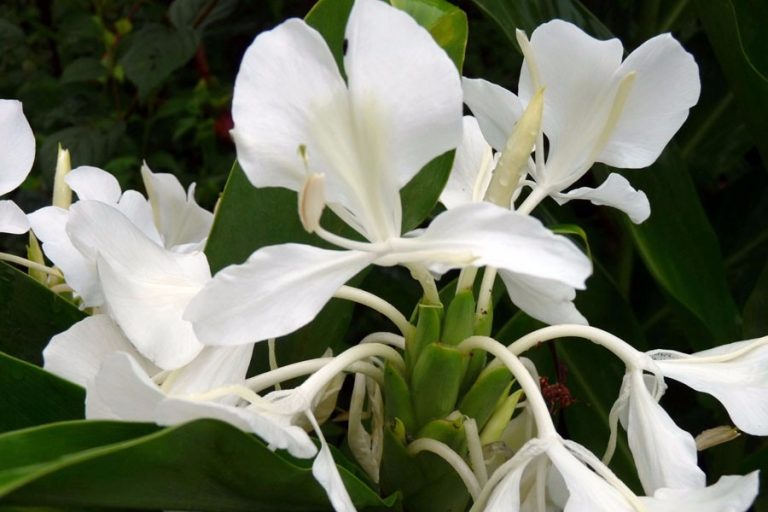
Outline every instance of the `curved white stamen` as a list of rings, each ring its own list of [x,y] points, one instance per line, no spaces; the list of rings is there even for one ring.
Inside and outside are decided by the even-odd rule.
[[[364,290],[344,285],[335,292],[333,296],[337,298],[344,299],[364,305],[382,314],[395,324],[404,336],[408,336],[413,329],[413,327],[408,321],[403,314],[398,311],[392,304],[371,293]]]
[[[414,455],[423,451],[427,451],[436,454],[448,463],[456,472],[462,480],[473,499],[476,501],[479,497],[481,488],[472,471],[466,463],[458,454],[445,444],[436,440],[428,438],[421,438],[414,441],[408,445],[407,450],[409,454]]]
[[[332,362],[336,358],[330,357],[325,357],[307,360],[284,366],[269,372],[257,375],[246,380],[245,384],[248,388],[257,393],[263,390],[277,385],[282,382],[314,373]],[[362,373],[372,378],[378,383],[383,384],[383,372],[370,363],[359,361],[355,361],[342,370],[351,373]]]

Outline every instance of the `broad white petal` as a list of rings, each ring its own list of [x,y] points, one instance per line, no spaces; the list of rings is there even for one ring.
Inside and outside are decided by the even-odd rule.
[[[143,195],[136,191],[132,190],[124,192],[117,205],[117,209],[135,225],[141,232],[158,245],[163,247],[163,240],[154,222],[153,212],[150,203]]]
[[[85,387],[89,381],[95,378],[103,361],[109,356],[119,352],[128,353],[150,375],[160,371],[139,354],[120,329],[108,315],[99,314],[85,318],[65,331],[54,336],[43,351],[44,368],[52,373]]]
[[[650,205],[647,197],[644,192],[634,189],[626,178],[616,173],[611,173],[605,181],[597,188],[583,187],[571,190],[566,193],[556,193],[551,196],[561,205],[575,199],[585,199],[596,205],[613,207],[625,212],[635,224],[643,223],[650,215]]]
[[[492,151],[481,132],[476,119],[470,116],[465,116],[462,141],[456,151],[452,169],[447,183],[440,196],[440,200],[448,209],[455,208],[464,204],[482,201],[484,197],[491,179],[493,168],[495,164]]]
[[[538,87],[544,87],[544,111],[542,121],[543,130],[549,141],[549,156],[544,176],[540,177],[546,184],[563,184],[558,190],[574,182],[591,164],[589,157],[604,128],[618,84],[614,76],[620,65],[623,49],[619,39],[600,41],[593,38],[574,25],[561,20],[554,20],[539,26],[533,33],[530,41],[541,84],[534,85],[529,69],[528,59],[523,62],[519,86],[519,97],[525,105],[531,100]]]
[[[488,512],[518,512],[521,508],[521,481],[525,471],[533,460],[542,453],[547,446],[549,442],[533,438],[527,442],[517,451],[513,457],[497,469],[498,472],[507,472],[495,486],[484,509]],[[490,479],[494,479],[498,476],[494,473]],[[489,485],[493,483],[489,480]]]
[[[652,396],[647,386],[653,384],[656,378],[649,376],[647,382],[640,370],[633,370],[625,376],[625,385],[631,385],[628,407],[626,427],[629,445],[638,471],[638,475],[645,491],[649,495],[661,488],[703,488],[705,484],[705,475],[697,464],[697,452],[694,439],[689,433],[679,428]]]
[[[162,425],[173,425],[203,418],[217,419],[228,423],[244,431],[256,434],[267,443],[271,449],[285,449],[292,455],[299,458],[309,458],[317,454],[317,448],[304,430],[296,426],[281,423],[258,411],[250,408],[225,405],[219,403],[168,398],[162,401],[158,406],[153,420]]]
[[[555,280],[535,277],[499,269],[499,274],[503,281],[512,302],[531,317],[551,325],[562,324],[578,324],[587,325],[588,321],[576,308],[573,302],[575,298],[575,291],[573,287]]]
[[[662,34],[645,42],[628,56],[619,69],[618,76],[624,76],[631,72],[636,73],[633,85],[611,138],[596,160],[612,166],[623,168],[642,168],[652,164],[686,119],[690,108],[697,103],[700,92],[699,70],[694,58],[669,34]]]
[[[166,249],[185,244],[200,242],[208,236],[213,222],[213,214],[202,208],[194,200],[194,184],[190,186],[189,193],[185,192],[181,184],[176,177],[171,174],[161,173],[153,173],[144,162],[141,170],[143,179],[152,208],[155,224],[163,239]]]
[[[313,475],[320,485],[325,489],[329,499],[335,511],[340,512],[355,512],[356,510],[345,487],[327,444],[322,440],[320,449],[314,461],[312,468]]]
[[[702,489],[671,489],[665,488],[657,490],[652,497],[641,497],[640,499],[650,512],[678,512],[692,510],[699,512],[747,512],[752,504],[758,493],[759,480],[758,471],[754,471],[744,476],[727,475],[722,477],[714,484]]]
[[[155,410],[158,404],[164,399],[164,395],[147,375],[145,370],[129,355],[123,352],[119,352],[106,358],[96,376],[87,386],[86,405],[86,419],[117,419],[131,421],[155,422]]]
[[[118,180],[111,174],[99,168],[88,166],[80,166],[68,173],[65,178],[66,183],[77,195],[80,200],[94,200],[103,202],[115,206],[118,202],[122,193]]]
[[[591,272],[591,264],[587,257],[571,242],[564,237],[555,235],[535,219],[488,203],[476,203],[449,210],[437,216],[423,233],[416,237],[392,241],[396,254],[381,259],[385,264],[390,258],[405,261],[418,258],[431,263],[430,268],[438,272],[464,266],[492,266],[528,276],[554,280],[575,288],[583,289],[585,280]]]
[[[322,107],[339,102],[346,102],[347,91],[332,55],[321,35],[300,20],[290,19],[272,30],[260,34],[246,51],[234,87],[232,115],[235,127],[231,132],[237,147],[238,160],[249,179],[256,187],[279,186],[297,191],[301,189],[307,172],[299,150],[301,145],[306,145],[312,172],[327,172],[325,168],[316,168],[319,151],[315,149],[310,131],[312,124],[322,125],[324,120],[319,117]],[[332,132],[336,127],[328,126]]]
[[[504,150],[508,139],[515,125],[521,116],[523,109],[520,100],[516,95],[502,87],[482,79],[476,79],[462,78],[464,101],[477,119],[481,130],[486,140],[495,150],[500,152]]]
[[[722,403],[738,428],[747,433],[754,435],[768,435],[768,346],[768,337],[757,340],[748,340],[725,345],[691,355],[687,355],[665,351],[655,351],[651,354],[664,376],[681,382],[692,388],[712,395]]]
[[[35,139],[29,123],[24,115],[21,102],[14,100],[0,100],[0,196],[17,188],[25,179],[31,170],[34,161],[35,151]]]
[[[180,395],[202,393],[218,387],[243,383],[250,363],[254,344],[245,344],[231,347],[205,347],[189,364],[178,370],[166,391],[170,395]]]
[[[456,147],[461,139],[462,92],[459,73],[454,64],[437,44],[427,30],[419,25],[411,16],[378,0],[357,0],[352,9],[345,33],[348,45],[344,61],[355,124],[364,150],[378,169],[357,169],[358,173],[393,173],[398,188],[402,187],[425,165],[435,157]],[[386,179],[387,175],[381,175],[377,181]]]
[[[375,255],[365,252],[328,250],[300,244],[285,244],[259,249],[244,264],[229,266],[218,273],[192,301],[183,317],[192,322],[200,341],[212,345],[230,345],[254,342],[287,334],[310,322],[328,301],[336,290],[371,262]]]
[[[631,512],[635,510],[618,491],[580,461],[560,443],[553,443],[547,451],[548,456],[561,475],[569,491],[569,496],[564,512]]]
[[[66,225],[69,218],[69,211],[58,207],[51,206],[42,208],[28,215],[32,229],[36,236],[42,243],[42,248],[45,254],[63,273],[67,283],[82,299],[85,307],[95,307],[103,305],[104,301],[98,277],[95,259],[87,257],[74,246],[66,231]]]
[[[103,293],[110,314],[141,353],[160,367],[173,370],[190,362],[202,348],[194,334],[191,324],[181,319],[182,313],[191,299],[211,277],[207,262],[203,253],[191,254],[177,254],[163,249],[150,240],[120,212],[106,204],[94,201],[81,201],[72,206],[66,231],[83,254],[96,260]]]
[[[18,234],[22,234],[26,232],[30,229],[29,222],[26,215],[13,201],[7,200],[0,200],[0,233]]]

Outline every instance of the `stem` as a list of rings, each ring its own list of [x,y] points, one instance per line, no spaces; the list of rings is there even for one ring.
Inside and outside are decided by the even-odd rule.
[[[522,214],[526,215],[530,214],[533,210],[548,194],[548,189],[537,184],[516,211]]]
[[[472,289],[474,284],[475,279],[478,271],[478,267],[465,267],[461,269],[459,277],[457,281],[456,292],[457,294],[462,291]]]
[[[445,444],[436,440],[428,438],[421,438],[414,441],[408,445],[407,450],[409,454],[414,455],[423,451],[427,451],[436,454],[448,463],[456,472],[463,481],[474,502],[479,496],[481,488],[472,471],[466,463],[458,454]]]
[[[487,483],[488,479],[487,471],[481,445],[477,424],[474,418],[467,418],[464,422],[464,426],[471,464],[477,481],[481,487]]]
[[[325,357],[307,360],[284,366],[263,374],[257,375],[246,380],[245,384],[248,388],[257,393],[265,389],[275,386],[281,382],[311,374],[316,372],[333,361],[334,357]],[[378,383],[383,384],[383,372],[371,364],[361,361],[357,361],[347,366],[343,371],[354,373],[362,373],[374,379]]]
[[[404,265],[409,269],[413,278],[419,282],[422,287],[424,294],[424,303],[432,305],[441,305],[439,294],[434,279],[427,269],[422,265],[418,263],[408,263]]]
[[[279,368],[277,361],[276,354],[276,338],[271,338],[267,340],[268,348],[268,356],[269,368],[273,371]],[[280,390],[280,384],[276,382],[275,387],[276,390]]]
[[[54,276],[61,278],[64,277],[58,269],[48,267],[39,263],[11,254],[0,252],[0,261],[7,261],[13,263]]]
[[[527,370],[515,355],[505,346],[492,338],[484,336],[472,336],[460,343],[457,348],[461,351],[467,353],[474,349],[481,349],[493,355],[509,369],[526,395],[526,400],[534,418],[538,432],[538,437],[543,438],[557,434],[545,402],[535,381]]]
[[[351,301],[364,305],[380,313],[396,325],[403,335],[407,336],[411,334],[413,327],[402,313],[399,312],[393,305],[376,295],[361,289],[343,285],[334,293],[334,297]]]
[[[478,302],[476,308],[476,316],[479,317],[489,311],[492,298],[494,284],[497,271],[496,267],[487,266],[484,271],[478,296]]]

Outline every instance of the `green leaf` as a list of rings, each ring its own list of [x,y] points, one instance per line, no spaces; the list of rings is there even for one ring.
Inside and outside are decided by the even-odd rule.
[[[472,0],[479,7],[499,25],[511,41],[516,42],[515,29],[521,29],[530,36],[533,30],[539,25],[547,21],[557,18],[574,23],[593,36],[603,39],[608,39],[614,37],[605,25],[577,0]]]
[[[346,24],[354,2],[354,0],[319,0],[305,17],[306,23],[317,30],[323,37],[328,45],[335,59],[340,70],[344,73],[343,60],[344,48],[345,30]]]
[[[120,61],[126,76],[133,84],[137,86],[140,97],[145,98],[151,90],[163,83],[174,71],[180,68],[190,60],[194,54],[199,43],[199,33],[190,27],[171,28],[158,24],[149,23],[130,38],[130,47]]]
[[[33,365],[0,352],[0,414],[0,432],[4,432],[57,421],[80,419],[84,417],[85,392],[82,388],[45,371]]]
[[[764,164],[768,167],[768,118],[765,114],[768,110],[768,55],[765,50],[768,45],[768,36],[764,28],[764,20],[768,18],[768,5],[763,2],[746,0],[697,0],[696,4],[702,23],[722,69],[734,93],[742,115],[750,129],[753,141],[759,149]]]
[[[392,5],[408,13],[422,26],[428,30],[435,40],[446,52],[456,65],[458,70],[462,71],[468,35],[468,24],[466,14],[459,8],[444,0],[389,0]]]
[[[622,218],[646,266],[659,285],[691,313],[711,334],[712,340],[697,338],[691,340],[697,350],[708,348],[715,343],[734,341],[740,334],[740,318],[726,282],[724,265],[717,237],[708,220],[685,164],[676,147],[670,145],[654,165],[643,171],[620,171],[634,186],[646,193],[652,206],[652,213],[650,219],[639,225],[632,224],[628,219]]]
[[[98,58],[84,57],[75,60],[68,64],[63,71],[60,79],[62,84],[94,81],[98,80],[106,75],[106,69]]]
[[[299,460],[270,450],[255,437],[224,423],[211,420],[198,421],[161,430],[148,424],[86,421],[62,423],[0,435],[0,496],[4,503],[26,505],[139,508],[216,511],[294,511],[327,510],[329,506],[325,493],[311,474],[311,460]],[[358,508],[390,506],[392,500],[383,501],[374,491],[343,467],[339,467],[342,478],[354,502]]]
[[[455,151],[450,151],[437,157],[430,162],[400,190],[400,194],[403,207],[402,229],[404,233],[416,228],[427,218],[434,208],[450,174]]]
[[[191,28],[200,31],[204,30],[207,26],[227,18],[234,11],[238,4],[238,0],[174,0],[168,10],[168,17],[174,27],[178,29],[187,28]]]
[[[75,306],[52,292],[20,271],[0,261],[0,338],[0,351],[38,365],[42,364],[42,351],[52,336],[66,330],[72,325],[85,317]]]
[[[745,338],[754,338],[766,335],[768,331],[768,264],[766,264],[756,281],[755,286],[746,303],[743,310],[744,326],[744,334]]]
[[[584,245],[588,258],[592,261],[592,255],[587,234],[586,233],[583,228],[575,224],[557,224],[557,225],[548,226],[551,231],[557,234],[572,235],[580,238]]]

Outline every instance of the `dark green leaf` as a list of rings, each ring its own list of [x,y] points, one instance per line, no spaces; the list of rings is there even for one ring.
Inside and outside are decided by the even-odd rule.
[[[343,74],[343,61],[345,30],[346,24],[354,2],[354,0],[319,0],[305,17],[307,24],[314,28],[322,35],[329,47],[340,69]]]
[[[450,151],[434,159],[429,163],[401,189],[400,193],[403,210],[402,224],[403,232],[407,232],[419,226],[433,210],[448,179],[452,165],[455,151]]]
[[[768,264],[766,264],[756,281],[754,288],[747,301],[744,307],[743,313],[744,323],[744,338],[752,338],[766,335],[768,332]]]
[[[327,510],[329,506],[325,493],[315,481],[311,472],[311,460],[298,460],[271,451],[258,439],[224,423],[211,420],[201,420],[159,431],[154,425],[92,421],[64,423],[0,435],[0,497],[9,504],[60,506],[95,506],[181,510],[254,511]],[[360,508],[387,505],[376,493],[344,468],[340,467],[342,478],[355,504]]]
[[[73,61],[67,65],[62,74],[61,79],[61,83],[70,83],[94,81],[106,76],[106,69],[102,64],[100,60],[95,58],[84,57]]]
[[[85,317],[75,306],[53,293],[25,274],[0,261],[0,301],[3,305],[0,309],[0,351],[38,365],[42,364],[42,351],[52,336],[66,330],[72,325]]]
[[[174,0],[168,11],[168,18],[176,29],[189,28],[201,31],[208,26],[216,22],[227,18],[236,8],[239,0]]]
[[[768,166],[768,118],[765,114],[768,110],[768,59],[766,51],[768,44],[768,35],[765,30],[764,23],[768,16],[768,6],[765,2],[745,0],[697,0],[696,5],[708,37],[723,71],[734,93],[742,115],[750,129],[753,141],[760,151],[764,164]]]
[[[146,97],[150,91],[164,82],[171,74],[189,61],[194,54],[199,42],[199,34],[191,27],[171,28],[158,24],[148,24],[132,36],[129,49],[121,59],[120,64],[124,67],[125,75],[138,89],[140,97]]]
[[[436,41],[449,55],[460,71],[462,70],[467,41],[468,27],[466,14],[460,9],[444,0],[389,0],[392,5],[410,14],[419,24],[427,29]]]
[[[51,422],[84,418],[85,393],[82,388],[42,370],[36,366],[9,356],[0,352],[0,414],[0,432],[4,432],[38,425]]]

